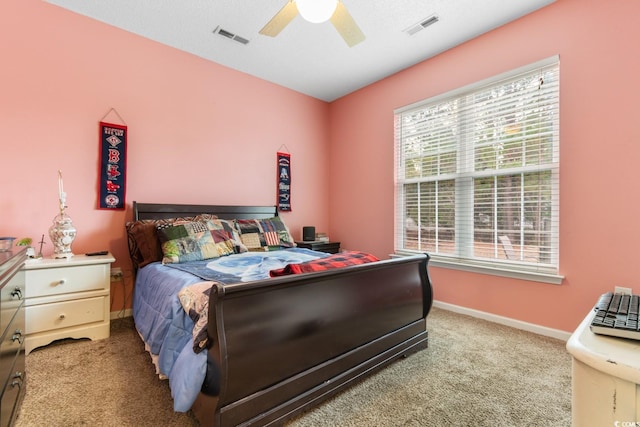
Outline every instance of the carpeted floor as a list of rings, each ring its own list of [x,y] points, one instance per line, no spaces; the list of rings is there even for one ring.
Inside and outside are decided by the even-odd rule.
[[[159,380],[151,360],[133,326],[132,318],[111,321],[111,336],[107,339],[97,341],[81,340],[62,340],[34,350],[26,357],[27,391],[15,426],[61,426],[198,426],[197,420],[189,414],[174,412],[168,382]]]
[[[314,409],[287,423],[287,427],[328,426],[482,426],[571,426],[571,360],[563,342],[440,309],[434,308],[428,318],[430,348],[399,361]],[[174,413],[167,381],[159,380],[130,319],[112,321],[112,337],[102,341],[66,340],[33,351],[27,358],[27,392],[16,426],[194,426],[198,423],[190,413]]]
[[[428,349],[401,360],[362,383],[292,422],[290,427],[325,426],[487,426],[495,427],[550,426],[566,427],[571,425],[571,359],[565,348],[565,342],[447,311],[433,308],[428,320],[430,344]]]

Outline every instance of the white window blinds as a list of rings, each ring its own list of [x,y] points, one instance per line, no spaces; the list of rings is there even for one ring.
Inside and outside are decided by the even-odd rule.
[[[396,198],[396,252],[424,252],[465,262],[481,262],[518,269],[556,273],[558,268],[559,240],[559,59],[554,57],[476,84],[395,111]]]

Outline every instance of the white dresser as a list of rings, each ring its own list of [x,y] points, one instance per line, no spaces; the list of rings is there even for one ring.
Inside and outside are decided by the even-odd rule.
[[[572,425],[576,427],[607,426],[631,426],[640,425],[640,417],[640,341],[597,335],[591,332],[590,323],[595,313],[591,311],[586,317],[567,342],[567,349],[572,356]]]
[[[76,255],[69,259],[51,259],[29,260],[25,265],[26,292],[25,297],[26,336],[25,349],[26,355],[35,348],[46,345],[57,339],[68,338],[89,338],[93,340],[107,338],[110,332],[110,264],[115,261],[111,254],[97,256]]]

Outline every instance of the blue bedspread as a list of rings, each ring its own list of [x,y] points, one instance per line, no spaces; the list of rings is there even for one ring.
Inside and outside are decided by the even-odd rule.
[[[253,281],[270,277],[269,272],[283,267],[288,264],[307,262],[328,256],[329,254],[302,248],[292,248],[283,250],[268,252],[249,252],[201,261],[173,264],[167,264],[168,267],[189,272],[205,280],[217,281],[225,284]]]
[[[136,327],[153,354],[158,356],[158,367],[161,373],[169,378],[169,383],[174,401],[174,410],[180,412],[188,411],[198,395],[206,373],[206,350],[196,354],[193,350],[193,321],[183,309],[177,294],[183,288],[207,280],[215,280],[224,283],[234,283],[269,278],[269,270],[283,268],[289,263],[303,262],[328,256],[328,254],[300,248],[292,248],[281,251],[239,254],[211,260],[180,264],[163,265],[159,263],[152,263],[138,270],[134,292],[133,311]],[[219,271],[211,270],[217,266]]]

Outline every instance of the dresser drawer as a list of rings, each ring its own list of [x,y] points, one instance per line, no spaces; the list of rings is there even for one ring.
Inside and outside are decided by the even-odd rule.
[[[54,268],[26,270],[26,280],[29,285],[26,294],[27,298],[57,295],[94,290],[108,289],[110,285],[109,281],[110,269],[109,264],[99,264],[95,265],[84,265]]]
[[[20,400],[24,396],[25,384],[25,357],[20,357],[15,360],[15,365],[11,364],[10,374],[2,395],[0,406],[0,425],[5,426],[11,425],[16,418],[19,407]]]
[[[107,314],[105,311],[105,300],[109,297],[105,296],[97,297],[30,306],[26,307],[26,333],[30,335],[40,332],[64,328],[96,322],[103,322]]]
[[[0,333],[4,331],[13,318],[16,312],[21,305],[24,299],[25,279],[24,271],[19,271],[1,288],[0,301]]]
[[[23,268],[26,258],[26,248],[16,249],[0,253],[0,394],[0,427],[12,425],[19,410],[20,403],[24,395],[25,361],[25,314],[26,296],[25,291],[26,283]]]
[[[0,343],[0,387],[5,384],[6,379],[8,378],[11,370],[25,338],[25,328],[24,307],[21,305],[17,314],[8,325]]]

